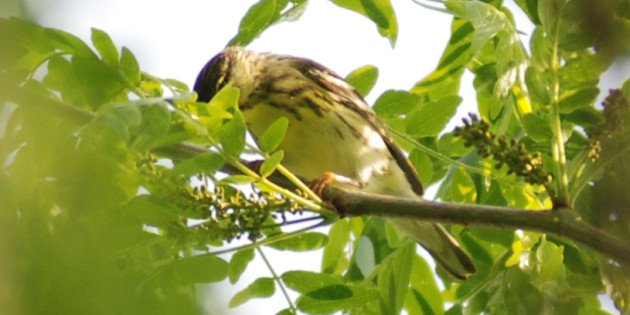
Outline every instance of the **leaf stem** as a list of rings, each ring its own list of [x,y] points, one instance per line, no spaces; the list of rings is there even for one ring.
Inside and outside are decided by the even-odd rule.
[[[238,160],[235,158],[230,158],[229,162],[241,172],[245,175],[249,176],[255,179],[261,183],[270,187],[274,190],[283,195],[294,200],[310,210],[319,213],[323,215],[328,215],[330,211],[328,211],[320,205],[310,200],[300,196],[294,193],[287,189],[283,188],[258,174],[250,169]]]
[[[296,176],[282,165],[281,164],[277,166],[277,170],[284,176],[297,186],[297,188],[301,190],[310,198],[316,202],[321,204],[322,202],[321,198],[318,196]]]
[[[554,204],[557,207],[568,206],[569,194],[569,185],[568,176],[566,168],[566,159],[560,114],[559,98],[560,94],[559,72],[560,66],[559,46],[560,18],[557,18],[554,30],[550,66],[552,90],[551,111],[550,124],[553,136],[552,141],[552,154],[554,165],[556,194]]]
[[[284,285],[267,258],[262,249],[258,246],[256,246],[256,251],[259,253],[265,264],[269,270],[271,272],[272,276],[280,288],[280,289],[288,303],[291,310],[293,314],[297,314],[297,310],[290,297],[289,296],[287,291]]]

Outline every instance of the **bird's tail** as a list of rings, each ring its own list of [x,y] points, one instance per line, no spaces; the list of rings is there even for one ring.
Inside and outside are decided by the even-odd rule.
[[[427,250],[437,262],[456,278],[464,280],[475,273],[476,269],[469,255],[463,250],[455,239],[441,225],[414,220],[402,219],[391,219],[390,222],[392,223]]]

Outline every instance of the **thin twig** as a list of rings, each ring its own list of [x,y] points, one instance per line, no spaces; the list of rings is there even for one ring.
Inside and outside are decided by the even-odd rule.
[[[256,246],[256,249],[262,258],[267,267],[270,271],[272,275],[274,280],[278,285],[280,287],[281,291],[286,299],[293,314],[297,314],[297,310],[290,297],[289,296],[287,291],[279,276],[277,274],[261,248],[258,246]]]

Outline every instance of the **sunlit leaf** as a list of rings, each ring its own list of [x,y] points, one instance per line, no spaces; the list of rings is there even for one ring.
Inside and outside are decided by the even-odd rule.
[[[576,110],[584,107],[588,107],[593,105],[596,99],[599,94],[599,88],[585,88],[578,90],[570,91],[560,96],[559,102],[558,106],[563,114],[570,113]]]
[[[529,209],[534,210],[540,210],[544,209],[544,205],[538,198],[531,185],[523,183],[519,184],[514,183],[514,184],[505,185],[501,185],[501,192],[508,203],[512,207]]]
[[[477,195],[475,184],[468,173],[458,168],[455,168],[438,190],[438,196],[446,201],[465,203],[472,203],[476,201]]]
[[[208,152],[206,153],[197,155],[189,159],[180,162],[176,164],[172,171],[175,174],[187,176],[191,176],[197,174],[214,174],[225,162],[225,160],[220,154],[212,152]]]
[[[527,135],[537,142],[544,142],[548,143],[552,137],[552,133],[549,122],[549,119],[541,114],[532,113],[534,114],[525,115],[523,120],[523,124],[527,133]]]
[[[443,299],[434,277],[430,266],[421,258],[414,254],[411,270],[409,275],[411,286],[404,303],[406,309],[409,310],[410,314],[439,314],[444,312],[444,308]]]
[[[232,112],[237,106],[240,93],[239,89],[231,86],[227,86],[223,88],[213,97],[209,103],[204,103],[202,108],[200,108],[200,116],[198,119],[207,129],[212,134],[218,133],[221,126],[225,121],[230,119],[233,115]]]
[[[284,157],[284,151],[282,150],[278,150],[266,159],[264,161],[261,165],[260,168],[260,175],[263,177],[267,177],[273,173],[282,161]]]
[[[138,84],[141,78],[141,74],[138,62],[137,60],[131,51],[125,47],[123,47],[121,53],[120,62],[121,70],[126,79],[133,85]]]
[[[98,51],[102,58],[104,62],[111,66],[118,66],[119,62],[119,56],[118,51],[115,45],[109,35],[103,31],[96,28],[92,28],[92,32],[91,36],[92,42]]]
[[[254,250],[250,248],[246,248],[248,249],[243,249],[236,252],[232,257],[230,261],[229,269],[228,274],[229,279],[232,284],[236,283],[249,264],[254,258]]]
[[[299,18],[306,9],[307,1],[270,0],[260,0],[252,6],[241,20],[238,33],[230,40],[228,46],[244,46],[248,44],[258,37],[262,32],[275,23],[282,21],[293,21]],[[290,7],[286,11],[288,4]]]
[[[330,1],[339,6],[356,12],[367,17],[376,24],[381,35],[388,38],[392,46],[394,46],[398,35],[398,25],[396,16],[392,6],[389,0],[332,0]]]
[[[340,275],[332,275],[328,274],[304,271],[288,271],[281,276],[283,282],[290,288],[300,293],[307,293],[327,286],[341,284],[344,282]]]
[[[423,137],[430,136],[437,136],[443,129],[456,112],[457,108],[463,99],[458,96],[446,96],[438,100],[422,104],[417,110],[413,112],[407,123],[406,131],[411,135]]]
[[[221,144],[223,149],[226,154],[233,157],[237,156],[241,153],[245,146],[245,137],[247,128],[243,117],[240,111],[235,111],[231,119],[221,127],[219,135]]]
[[[345,79],[349,83],[356,89],[359,94],[365,97],[371,91],[375,84],[378,78],[378,69],[374,66],[370,65],[366,65],[355,70],[348,74]]]
[[[287,250],[299,252],[304,251],[308,251],[315,250],[321,248],[326,245],[328,241],[328,237],[324,234],[316,232],[304,232],[281,241],[279,241],[268,244],[268,246],[279,250]]]
[[[338,311],[364,307],[368,303],[374,301],[379,298],[379,294],[377,290],[362,286],[354,285],[347,285],[337,284],[323,287],[319,289],[301,295],[296,302],[298,308],[303,311],[310,313],[329,313]]]
[[[275,151],[280,144],[281,144],[285,134],[288,127],[289,122],[286,117],[280,117],[270,125],[257,142],[260,149],[266,152],[271,152]]]
[[[233,308],[238,306],[254,298],[263,298],[272,296],[275,292],[275,284],[273,278],[258,278],[246,288],[236,293],[229,303],[229,307]]]
[[[419,105],[421,101],[421,97],[406,91],[396,90],[386,90],[375,102],[374,109],[379,116],[385,118],[390,118],[409,113],[414,108]]]
[[[158,270],[158,277],[167,277],[174,276],[181,280],[184,283],[208,283],[221,281],[227,277],[229,268],[229,264],[222,259],[214,255],[208,254],[184,258],[176,261],[175,261],[159,269]]]
[[[355,257],[357,265],[362,272],[363,276],[367,276],[374,270],[375,266],[375,258],[374,247],[372,243],[369,238],[365,236],[360,236],[357,247],[355,251]]]
[[[345,250],[350,239],[350,226],[348,220],[337,220],[331,227],[328,236],[329,241],[324,248],[321,269],[323,273],[341,274],[348,264],[348,258],[346,257]]]
[[[413,150],[409,156],[410,161],[416,170],[420,179],[420,180],[423,185],[427,185],[430,183],[433,176],[433,164],[431,160],[427,154],[419,150]]]
[[[409,285],[411,277],[411,271],[416,251],[416,244],[413,242],[408,242],[397,250],[391,264],[392,268],[389,270],[392,274],[393,289],[390,287],[384,289],[389,293],[394,295],[390,300],[392,307],[395,311],[395,313],[400,313],[401,310],[409,289]],[[381,290],[381,295],[385,295],[385,291]]]
[[[123,209],[132,216],[137,218],[146,224],[161,227],[166,227],[166,226],[179,218],[177,211],[171,207],[164,204],[159,200],[149,195],[141,195],[132,199],[125,205]]]

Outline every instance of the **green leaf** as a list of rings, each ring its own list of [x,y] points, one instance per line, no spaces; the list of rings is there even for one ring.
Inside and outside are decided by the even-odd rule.
[[[433,176],[433,164],[429,156],[425,153],[417,149],[415,149],[410,152],[409,159],[416,170],[420,179],[421,183],[426,186],[430,183]]]
[[[457,108],[462,100],[461,96],[451,95],[439,99],[439,100],[422,104],[418,109],[411,114],[407,123],[406,130],[410,135],[422,137],[436,136],[444,129],[446,125],[456,112]]]
[[[278,250],[287,250],[299,252],[315,250],[324,247],[328,241],[328,237],[324,234],[316,232],[304,232],[291,237],[285,240],[278,241],[270,244],[265,244],[268,246]]]
[[[556,28],[558,25],[557,21],[560,17],[561,8],[567,0],[538,0],[538,14],[541,23],[545,32],[548,36],[552,36],[556,34]]]
[[[135,106],[117,106],[106,110],[106,115],[110,115],[118,119],[128,126],[138,126],[141,122],[142,116],[141,112],[139,108]]]
[[[191,176],[197,174],[213,174],[223,166],[226,160],[219,154],[214,152],[208,152],[206,153],[200,154],[186,160],[184,160],[176,164],[172,171],[173,174],[187,176]]]
[[[150,195],[139,195],[130,200],[123,208],[124,211],[132,216],[137,218],[144,224],[157,227],[166,227],[180,218],[177,210],[170,207],[166,206],[164,202]]]
[[[399,314],[402,309],[404,301],[409,290],[409,283],[412,264],[412,260],[415,255],[415,242],[407,241],[402,247],[398,248],[391,259],[384,268],[380,265],[379,269],[378,280],[378,287],[381,293],[381,297],[389,314]]]
[[[106,129],[113,130],[118,136],[126,141],[130,139],[130,129],[140,125],[142,118],[139,108],[135,106],[118,106],[114,107],[108,108],[102,112],[98,113],[89,127],[93,130],[101,129],[101,132]]]
[[[454,168],[440,187],[437,194],[441,200],[462,203],[475,203],[477,196],[476,188],[474,182],[468,173],[458,168]]]
[[[402,241],[404,241],[406,238],[394,225],[387,222],[385,222],[385,234],[388,246],[392,248],[396,248],[400,246]]]
[[[306,0],[290,0],[290,2],[293,6],[287,10],[281,13],[281,17],[275,23],[282,22],[293,22],[298,20],[303,14],[306,10],[307,6],[309,2]]]
[[[229,301],[229,307],[233,308],[242,304],[254,298],[264,298],[272,296],[275,292],[275,281],[271,278],[257,278],[254,282],[244,289],[235,294],[233,298]]]
[[[132,134],[135,135],[132,143],[134,148],[139,151],[146,151],[158,147],[168,145],[168,132],[171,125],[171,112],[165,104],[155,104],[157,105],[145,106],[141,106],[142,122],[136,127],[132,128]]]
[[[389,27],[389,23],[383,12],[381,12],[374,0],[360,0],[361,4],[366,12],[367,16],[376,23],[379,28],[383,28],[385,29]]]
[[[381,94],[375,102],[374,107],[375,112],[382,118],[392,118],[409,113],[413,109],[421,103],[422,99],[419,95],[400,90],[388,90]]]
[[[289,122],[287,118],[283,116],[279,118],[270,125],[257,142],[260,149],[265,152],[271,152],[275,151],[282,142],[284,138]]]
[[[364,97],[370,92],[376,83],[379,74],[378,70],[379,69],[372,65],[367,65],[356,69],[346,76],[346,81],[352,85],[358,93]]]
[[[275,314],[278,315],[296,315],[291,309],[287,308],[286,308],[282,310]]]
[[[376,265],[375,260],[375,253],[374,246],[371,241],[369,237],[361,236],[358,241],[357,247],[355,251],[355,255],[356,263],[364,277],[367,277],[374,269]]]
[[[284,151],[282,150],[278,150],[269,157],[265,159],[260,168],[260,175],[263,177],[267,177],[273,173],[275,171],[277,167],[282,161],[284,157]]]
[[[565,280],[565,267],[563,263],[564,256],[563,255],[563,246],[558,246],[548,241],[543,237],[539,246],[535,253],[539,265],[539,269],[537,272],[533,282],[537,287],[541,288],[549,283],[556,283],[560,280]]]
[[[501,184],[500,187],[501,192],[510,207],[521,208],[536,210],[541,210],[545,208],[542,202],[541,202],[530,184],[524,183],[510,183],[508,184]]]
[[[561,86],[565,91],[571,89],[596,88],[600,79],[601,74],[608,69],[613,61],[607,54],[601,53],[595,54],[588,52],[578,54],[575,58],[567,60],[565,65],[561,68],[559,73]]]
[[[125,47],[123,47],[121,52],[120,63],[122,73],[124,77],[128,80],[130,84],[135,85],[140,83],[141,77],[141,73],[139,65],[136,58],[130,50]]]
[[[529,67],[526,72],[525,80],[527,85],[532,102],[536,104],[540,107],[542,105],[546,105],[550,104],[551,100],[551,95],[549,87],[550,85],[550,78],[548,73],[539,71],[533,67]]]
[[[311,292],[324,287],[332,285],[343,284],[343,279],[340,275],[335,275],[304,271],[288,271],[281,276],[282,281],[290,288],[299,293],[304,293]]]
[[[205,126],[210,134],[214,135],[218,133],[220,128],[224,122],[233,117],[232,113],[238,106],[238,100],[240,95],[240,91],[238,88],[231,86],[225,86],[211,99],[209,103],[198,103],[201,104],[199,121]]]
[[[510,25],[504,13],[500,11],[492,5],[481,1],[471,1],[464,4],[463,11],[455,10],[462,17],[472,23],[475,29],[471,47],[472,51],[477,51],[490,40],[496,36],[499,32],[510,28]]]
[[[398,35],[398,28],[397,19],[390,0],[330,0],[335,4],[339,6],[356,12],[367,17],[376,24],[381,35],[388,38],[392,46],[394,46]]]
[[[517,0],[515,1],[518,5],[527,15],[532,23],[537,24],[535,25],[540,25],[540,20],[538,16],[538,0]]]
[[[572,113],[574,111],[585,107],[589,107],[593,105],[599,94],[599,89],[595,87],[591,88],[585,88],[583,89],[570,91],[562,94],[560,97],[558,105],[560,107],[561,113],[566,114]]]
[[[528,114],[523,117],[523,126],[524,126],[528,136],[532,138],[536,142],[548,143],[552,138],[552,133],[549,120],[539,114],[531,113],[533,114]]]
[[[454,132],[448,132],[441,136],[438,142],[438,151],[447,156],[453,158],[459,158],[464,156],[472,151],[472,147],[466,147],[462,138],[454,136]]]
[[[242,274],[245,270],[250,262],[254,259],[255,255],[253,248],[245,248],[247,249],[242,249],[236,252],[232,257],[230,261],[229,269],[228,273],[228,277],[231,284],[235,284],[239,279]]]
[[[462,304],[460,304],[458,303],[449,308],[448,310],[444,312],[444,315],[463,315],[464,313]]]
[[[238,33],[229,42],[228,46],[244,46],[250,43],[279,18],[279,13],[288,3],[288,1],[276,0],[261,0],[250,7],[248,11],[241,20]]]
[[[119,55],[116,47],[109,35],[103,31],[96,28],[92,28],[91,40],[97,50],[105,63],[111,66],[119,66]]]
[[[348,267],[348,259],[345,253],[345,249],[350,239],[350,225],[348,220],[337,220],[331,227],[328,236],[329,241],[324,248],[321,269],[323,273],[340,274]]]
[[[178,277],[182,282],[187,284],[216,282],[224,280],[227,276],[229,265],[226,261],[212,254],[204,254],[185,258],[181,260],[175,261],[159,269],[158,268],[159,277]]]
[[[471,50],[471,42],[474,29],[471,23],[461,19],[453,19],[452,26],[452,34],[447,46],[442,54],[437,69],[415,84],[411,91],[416,94],[423,96],[423,100],[430,101],[436,100],[446,95],[458,94],[462,75],[464,72],[464,68],[470,60],[473,54]]]
[[[190,91],[190,90],[187,84],[181,81],[174,79],[165,79],[164,82],[172,89],[180,93],[186,93]]]
[[[444,312],[443,306],[444,304],[442,296],[435,280],[434,274],[429,265],[423,259],[416,255],[414,255],[410,275],[410,291],[405,300],[405,306],[410,314],[440,314]]]
[[[221,144],[224,152],[229,156],[234,157],[238,156],[243,150],[245,146],[245,140],[246,132],[247,128],[243,117],[240,111],[236,110],[233,115],[231,120],[230,120],[221,127],[219,135]]]
[[[331,313],[337,311],[342,311],[365,307],[367,303],[375,301],[379,298],[379,294],[377,290],[368,287],[356,285],[350,285],[334,284],[306,293],[299,297],[296,303],[298,308],[303,311],[309,313]]]

